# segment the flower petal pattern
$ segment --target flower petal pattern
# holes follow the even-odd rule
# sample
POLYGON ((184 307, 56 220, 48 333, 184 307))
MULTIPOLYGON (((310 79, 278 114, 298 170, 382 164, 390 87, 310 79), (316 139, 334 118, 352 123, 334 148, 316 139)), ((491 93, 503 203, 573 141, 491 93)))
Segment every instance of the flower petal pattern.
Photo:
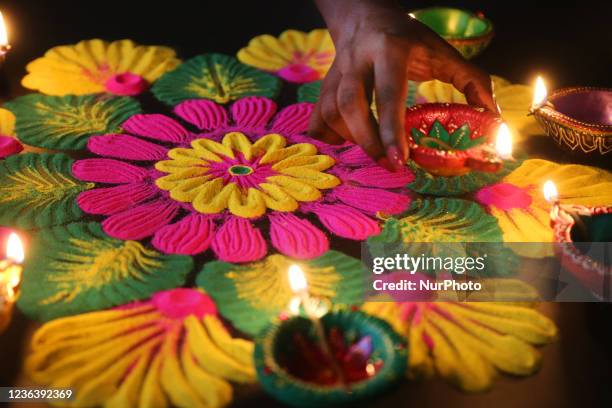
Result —
POLYGON ((217 315, 214 303, 202 292, 192 289, 176 289, 155 293, 150 300, 133 303, 112 309, 59 319, 43 325, 33 336, 30 354, 26 362, 26 372, 37 383, 51 388, 74 387, 74 398, 70 404, 79 407, 99 406, 216 407, 226 406, 232 399, 232 388, 229 382, 255 383, 255 371, 252 360, 253 344, 247 340, 232 338, 217 315))
POLYGON ((0 224, 25 229, 45 227, 62 224, 77 220, 83 215, 77 204, 75 200, 78 194, 93 187, 95 185, 74 178, 71 173, 72 159, 63 154, 32 153, 12 156, 0 162, 0 224))
POLYGON ((102 232, 99 223, 74 223, 39 231, 31 246, 30 255, 25 262, 21 296, 18 300, 18 307, 28 316, 37 320, 44 320, 101 309, 148 297, 157 290, 174 288, 183 284, 187 273, 192 269, 193 261, 190 257, 174 255, 163 255, 134 241, 124 241, 111 238, 102 232))
POLYGON ((316 29, 307 33, 295 30, 286 30, 277 38, 270 35, 261 35, 254 38, 249 42, 248 46, 239 50, 237 57, 242 62, 260 69, 274 73, 278 76, 290 82, 301 83, 315 81, 324 77, 331 65, 335 56, 334 44, 327 29, 316 29))
POLYGON ((369 302, 362 307, 366 312, 387 321, 396 331, 407 339, 410 346, 408 377, 428 377, 436 373, 463 390, 472 392, 483 391, 490 388, 498 371, 521 376, 531 375, 536 372, 540 365, 540 353, 531 345, 539 345, 549 343, 556 337, 557 329, 552 321, 535 310, 532 303, 452 302, 405 302, 401 303, 385 302, 369 302))
POLYGON ((275 97, 280 88, 280 81, 273 76, 238 62, 235 58, 220 54, 203 54, 186 61, 173 71, 166 74, 153 86, 152 91, 159 100, 172 106, 187 100, 201 98, 210 99, 218 103, 226 103, 247 96, 256 96, 275 97))
POLYGON ((290 288, 287 272, 290 265, 297 264, 302 268, 309 283, 311 295, 329 300, 333 305, 353 305, 362 303, 369 275, 359 260, 335 251, 329 251, 319 257, 308 260, 297 260, 276 254, 269 256, 262 261, 241 265, 215 261, 207 263, 196 279, 198 286, 205 289, 213 298, 218 306, 222 315, 231 321, 235 327, 251 335, 255 335, 268 326, 271 321, 278 317, 280 313, 286 311, 293 294, 290 288))
POLYGON ((123 40, 108 42, 98 39, 82 41, 74 45, 57 46, 47 51, 44 56, 29 63, 25 69, 29 72, 22 80, 22 86, 51 95, 78 95, 105 92, 121 95, 132 95, 139 94, 164 73, 176 67, 180 62, 171 48, 159 46, 145 46, 136 44, 130 40, 123 40))
POLYGON ((20 140, 29 145, 58 150, 79 150, 84 148, 92 135, 119 132, 121 123, 133 115, 139 113, 142 109, 137 101, 128 97, 112 97, 105 95, 83 95, 51 96, 36 94, 30 94, 18 98, 6 104, 7 108, 15 114, 16 119, 15 132, 20 140))

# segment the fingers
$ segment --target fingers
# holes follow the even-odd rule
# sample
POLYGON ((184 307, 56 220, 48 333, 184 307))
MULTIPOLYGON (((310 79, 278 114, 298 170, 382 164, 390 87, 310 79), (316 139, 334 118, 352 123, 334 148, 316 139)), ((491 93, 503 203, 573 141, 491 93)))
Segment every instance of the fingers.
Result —
POLYGON ((329 144, 340 144, 347 140, 352 140, 347 127, 338 110, 336 94, 340 83, 341 75, 333 64, 327 75, 323 81, 319 99, 315 105, 309 123, 309 132, 310 136, 329 144))
POLYGON ((480 106, 493 112, 497 112, 497 106, 494 100, 491 80, 488 74, 466 61, 458 54, 458 53, 446 55, 447 56, 442 58, 436 58, 434 65, 434 76, 438 79, 444 82, 450 83, 465 95, 467 102, 471 105, 480 106))
POLYGON ((342 117, 348 128, 354 142, 360 145, 366 152, 370 156, 376 160, 384 156, 385 152, 376 130, 376 122, 371 111, 370 107, 372 91, 372 80, 370 75, 364 74, 359 76, 355 75, 344 75, 338 88, 337 97, 337 106, 342 117))
POLYGON ((406 69, 405 65, 394 62, 390 59, 386 59, 375 65, 375 99, 379 120, 379 130, 380 138, 384 147, 388 160, 395 170, 403 168, 408 158, 408 145, 405 136, 404 121, 405 123, 405 101, 407 92, 406 69))

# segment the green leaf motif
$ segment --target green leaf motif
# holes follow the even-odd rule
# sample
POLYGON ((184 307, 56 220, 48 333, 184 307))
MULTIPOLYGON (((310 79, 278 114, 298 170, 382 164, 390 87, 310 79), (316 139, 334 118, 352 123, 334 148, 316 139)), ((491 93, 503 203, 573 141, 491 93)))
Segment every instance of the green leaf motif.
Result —
MULTIPOLYGON (((468 256, 475 257, 486 255, 485 269, 478 272, 479 276, 505 276, 515 271, 518 261, 511 250, 502 246, 502 233, 495 217, 488 214, 477 204, 467 200, 444 198, 415 200, 408 211, 397 218, 391 218, 387 220, 381 233, 377 236, 368 239, 368 248, 373 257, 392 256, 405 253, 417 257, 422 255, 455 258, 468 256)), ((423 270, 422 272, 433 273, 434 271, 423 270)))
POLYGON ((322 80, 318 80, 320 81, 315 81, 308 83, 302 85, 298 88, 297 95, 298 102, 304 102, 315 103, 318 101, 321 89, 322 80))
POLYGON ((140 242, 119 240, 106 236, 97 222, 75 223, 41 230, 31 244, 24 268, 21 296, 18 301, 18 307, 31 318, 45 321, 59 317, 103 309, 150 297, 156 291, 175 288, 184 285, 186 276, 193 267, 192 257, 175 255, 163 255, 151 249, 145 248, 140 242))
POLYGON ((246 96, 262 96, 272 98, 276 97, 280 89, 281 80, 274 76, 239 62, 235 57, 219 54, 203 54, 186 61, 175 69, 167 73, 156 82, 152 90, 157 99, 169 105, 175 105, 185 100, 200 98, 210 99, 218 103, 224 104, 246 96))
POLYGON ((37 94, 31 94, 14 99, 5 106, 16 115, 16 135, 23 143, 44 148, 59 150, 77 150, 84 149, 90 136, 94 135, 119 132, 121 124, 131 116, 141 112, 140 104, 135 99, 128 97, 119 97, 101 94, 54 96, 37 94))
POLYGON ((28 153, 9 157, 5 161, 0 161, 0 225, 4 225, 24 229, 40 228, 63 224, 77 220, 82 217, 82 212, 76 203, 76 197, 80 192, 93 188, 94 184, 81 181, 74 178, 71 174, 71 168, 74 160, 63 154, 35 153, 28 153))
MULTIPOLYGON (((297 98, 298 102, 303 102, 316 103, 318 100, 320 95, 322 82, 321 80, 302 84, 298 89, 297 94, 297 98)), ((418 92, 418 83, 413 81, 408 81, 408 94, 406 98, 405 106, 411 106, 415 104, 418 92)))
POLYGON ((197 285, 205 290, 214 300, 222 315, 231 321, 235 327, 250 335, 255 335, 268 326, 271 321, 278 317, 281 312, 286 311, 293 295, 289 283, 287 270, 291 264, 300 264, 309 283, 310 294, 319 298, 327 299, 335 305, 357 305, 363 302, 368 279, 370 274, 359 260, 335 251, 329 251, 320 257, 306 261, 293 259, 277 254, 269 256, 262 261, 243 265, 239 265, 216 261, 207 263, 196 279, 197 285))
POLYGON ((486 172, 472 171, 464 175, 447 177, 433 175, 412 161, 408 161, 407 164, 415 176, 415 180, 408 185, 410 190, 423 194, 429 194, 439 196, 455 196, 473 192, 487 185, 492 184, 497 182, 520 166, 524 158, 518 158, 513 161, 505 161, 502 169, 498 172, 486 172))

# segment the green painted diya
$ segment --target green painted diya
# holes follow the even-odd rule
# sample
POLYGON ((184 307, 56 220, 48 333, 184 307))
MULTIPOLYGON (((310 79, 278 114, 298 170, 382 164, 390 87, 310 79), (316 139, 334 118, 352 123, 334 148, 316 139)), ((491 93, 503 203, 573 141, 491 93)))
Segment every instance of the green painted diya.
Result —
POLYGON ((460 9, 445 7, 432 7, 414 11, 411 13, 415 18, 429 27, 453 46, 467 59, 469 59, 481 53, 490 43, 494 34, 493 24, 487 19, 479 13, 474 13, 460 9))
POLYGON ((405 341, 384 321, 359 311, 338 310, 328 313, 321 318, 325 339, 324 348, 313 323, 305 317, 294 317, 276 323, 267 329, 256 341, 254 356, 258 379, 264 390, 285 404, 300 407, 323 407, 335 405, 346 405, 378 395, 403 379, 407 369, 408 353, 405 341))
POLYGON ((545 130, 548 135, 562 148, 571 152, 590 157, 599 156, 610 156, 612 152, 612 101, 612 89, 585 87, 572 87, 562 89, 552 92, 547 99, 546 104, 534 110, 535 118, 545 130))

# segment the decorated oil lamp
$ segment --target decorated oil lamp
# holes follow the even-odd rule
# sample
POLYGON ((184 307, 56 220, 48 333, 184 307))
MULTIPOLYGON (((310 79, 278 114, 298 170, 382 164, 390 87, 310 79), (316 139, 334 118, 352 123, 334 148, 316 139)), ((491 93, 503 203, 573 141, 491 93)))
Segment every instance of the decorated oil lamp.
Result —
POLYGON ((406 111, 406 127, 409 139, 410 157, 418 165, 433 175, 445 177, 461 176, 474 171, 493 173, 498 172, 504 167, 504 162, 512 160, 512 144, 510 132, 507 126, 503 124, 498 116, 482 109, 463 104, 435 103, 413 106, 406 111), (496 135, 495 142, 492 135, 496 135))
POLYGON ((22 266, 21 265, 24 259, 24 253, 22 243, 17 234, 11 233, 8 238, 6 248, 6 258, 0 261, 0 333, 4 331, 10 323, 12 315, 12 310, 19 293, 18 289, 21 281, 22 266))
POLYGON ((403 378, 407 362, 407 349, 404 341, 386 322, 356 310, 329 310, 329 306, 309 294, 307 281, 300 267, 294 264, 289 270, 290 285, 295 295, 288 306, 288 312, 274 323, 256 339, 254 356, 258 378, 264 390, 282 402, 292 406, 317 407, 345 404, 380 393, 403 378))
POLYGON ((535 88, 531 112, 548 135, 553 138, 558 145, 568 151, 590 156, 604 156, 612 152, 612 103, 612 89, 589 87, 572 87, 556 90, 548 95, 543 79, 538 77, 535 88))
POLYGON ((418 20, 433 30, 455 48, 467 59, 469 59, 481 53, 490 43, 494 35, 494 30, 492 22, 486 18, 481 12, 475 13, 465 10, 447 7, 433 7, 412 11, 409 16, 418 20))
POLYGON ((611 295, 605 285, 610 285, 609 280, 612 275, 612 269, 611 260, 605 256, 596 259, 588 253, 593 243, 599 242, 604 243, 612 241, 612 207, 590 207, 578 205, 559 204, 557 188, 552 181, 547 181, 544 185, 543 191, 545 199, 552 204, 550 215, 555 244, 555 252, 563 268, 573 274, 582 284, 593 292, 599 298, 611 295))

